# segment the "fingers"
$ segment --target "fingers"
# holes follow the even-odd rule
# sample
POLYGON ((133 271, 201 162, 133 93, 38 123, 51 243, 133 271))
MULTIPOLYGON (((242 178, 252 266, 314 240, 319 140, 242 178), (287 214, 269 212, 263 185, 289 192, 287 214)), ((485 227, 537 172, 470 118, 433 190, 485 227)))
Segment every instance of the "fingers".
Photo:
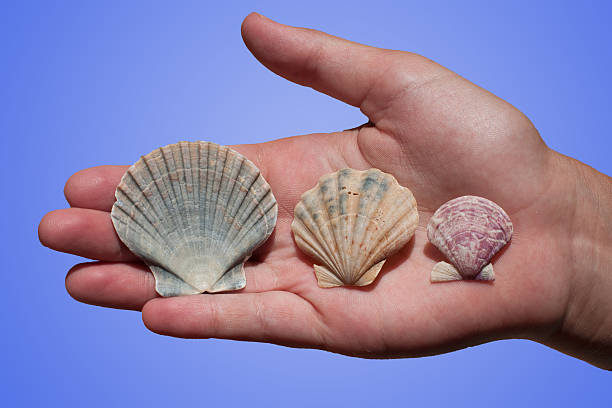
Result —
POLYGON ((213 296, 204 296, 200 295, 160 299, 154 299, 146 304, 143 309, 143 321, 150 330, 160 334, 188 338, 216 338, 268 342, 290 346, 306 346, 323 348, 323 327, 310 303, 291 292, 271 292, 248 294, 225 294, 213 296))
MULTIPOLYGON (((381 109, 389 98, 395 97, 400 89, 425 79, 432 68, 441 69, 440 66, 427 59, 415 54, 381 49, 358 44, 314 30, 292 27, 280 24, 256 13, 251 13, 242 23, 242 36, 247 47, 260 62, 275 73, 293 82, 311 87, 354 106, 362 106, 366 99, 374 99, 373 106, 377 109, 381 109)), ((367 110, 362 108, 368 116, 367 110)))
MULTIPOLYGON (((84 169, 72 175, 68 180, 64 188, 64 193, 67 200, 71 207, 85 208, 103 211, 110 211, 115 201, 115 191, 122 178, 129 166, 119 165, 105 165, 84 169)), ((264 144, 249 145, 231 146, 252 161, 260 170, 265 179, 267 176, 267 171, 266 164, 263 158, 264 144)))
POLYGON ((46 246, 57 251, 69 253, 87 258, 108 261, 133 261, 138 260, 119 239, 112 224, 109 212, 87 209, 72 208, 53 211, 45 215, 41 221, 38 232, 41 243, 46 246))
MULTIPOLYGON (((153 275, 145 264, 138 262, 127 263, 113 262, 89 262, 76 265, 71 269, 66 277, 66 289, 73 298, 81 302, 98 306, 132 310, 141 310, 145 303, 159 296, 155 289, 155 280, 153 275)), ((235 293, 254 293, 283 290, 291 284, 291 275, 280 270, 263 264, 246 263, 245 268, 247 286, 241 291, 235 293)))
MULTIPOLYGON (((129 166, 119 165, 104 165, 81 170, 70 177, 65 185, 64 192, 66 198, 71 207, 86 208, 104 211, 110 211, 115 201, 115 191, 122 178, 129 166)), ((251 160, 260 170, 265 179, 267 175, 265 163, 262 156, 263 149, 262 148, 263 144, 250 145, 231 146, 251 160)))
POLYGON ((76 265, 70 270, 66 278, 66 289, 73 298, 84 303, 100 306, 131 310, 141 310, 145 303, 158 296, 155 290, 155 284, 153 275, 143 263, 117 263, 91 262, 76 265))
POLYGON ((128 166, 112 166, 109 165, 90 168, 79 171, 70 177, 65 186, 64 193, 67 200, 72 207, 87 208, 103 211, 110 211, 115 199, 115 190, 128 166))

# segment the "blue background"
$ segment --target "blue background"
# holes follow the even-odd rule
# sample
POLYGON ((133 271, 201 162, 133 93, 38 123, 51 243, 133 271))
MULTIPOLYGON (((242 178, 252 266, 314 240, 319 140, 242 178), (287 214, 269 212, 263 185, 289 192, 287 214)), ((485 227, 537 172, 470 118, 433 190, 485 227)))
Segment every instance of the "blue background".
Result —
POLYGON ((130 164, 156 147, 184 139, 203 139, 225 144, 266 141, 291 135, 351 128, 366 121, 357 109, 277 77, 258 63, 243 45, 239 31, 242 19, 253 9, 286 24, 312 27, 375 46, 413 51, 428 56, 514 104, 531 118, 550 147, 583 161, 606 174, 612 174, 610 133, 612 38, 608 2, 343 1, 179 2, 1 2, 0 9, 0 116, 2 202, 2 276, 0 356, 0 391, 2 406, 184 406, 188 404, 236 406, 374 406, 446 405, 461 406, 611 406, 610 374, 538 344, 517 340, 497 342, 437 357, 384 361, 356 359, 313 350, 290 349, 272 345, 215 340, 194 341, 163 337, 146 331, 138 313, 92 307, 72 300, 64 289, 64 274, 80 258, 47 250, 39 244, 36 232, 39 219, 48 211, 66 206, 62 191, 66 179, 79 169, 102 164, 130 164))

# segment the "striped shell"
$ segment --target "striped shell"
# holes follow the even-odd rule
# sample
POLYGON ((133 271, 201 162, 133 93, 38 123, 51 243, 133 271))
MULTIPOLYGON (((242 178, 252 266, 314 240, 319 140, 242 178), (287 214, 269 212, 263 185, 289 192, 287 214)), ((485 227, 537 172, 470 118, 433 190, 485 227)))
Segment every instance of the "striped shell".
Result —
POLYGON ((301 200, 295 208, 292 229, 298 247, 315 260, 314 270, 320 287, 329 287, 347 285, 361 286, 370 284, 377 276, 388 256, 396 252, 408 242, 414 234, 418 221, 417 204, 410 190, 399 185, 393 176, 376 169, 361 171, 350 169, 343 170, 323 176, 315 187, 302 195, 301 200))
POLYGON ((155 276, 157 292, 163 296, 171 296, 242 289, 246 283, 243 265, 253 251, 269 237, 276 223, 277 205, 270 187, 254 164, 237 152, 210 142, 180 142, 157 149, 143 157, 127 170, 116 190, 116 200, 111 213, 113 224, 120 238, 131 251, 144 260, 155 276))
POLYGON ((434 214, 428 223, 427 232, 430 242, 444 254, 452 264, 441 262, 434 267, 431 276, 432 281, 459 280, 464 279, 494 280, 494 272, 490 261, 495 254, 510 241, 513 233, 513 226, 509 217, 501 207, 487 199, 475 196, 462 196, 449 201, 441 206, 434 214))

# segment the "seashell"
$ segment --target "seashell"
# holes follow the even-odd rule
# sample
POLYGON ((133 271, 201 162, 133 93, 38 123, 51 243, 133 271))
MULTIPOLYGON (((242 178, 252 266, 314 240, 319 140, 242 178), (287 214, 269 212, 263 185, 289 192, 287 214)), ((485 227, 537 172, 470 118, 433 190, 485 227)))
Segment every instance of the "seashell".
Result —
POLYGON ((110 214, 117 233, 126 246, 149 266, 155 278, 157 291, 162 297, 242 289, 246 283, 243 266, 254 250, 269 237, 276 223, 277 204, 270 187, 254 164, 233 149, 208 142, 181 142, 157 149, 143 157, 126 171, 116 191, 116 201, 110 214))
POLYGON ((487 199, 475 196, 462 196, 449 201, 444 204, 434 213, 429 222, 427 228, 428 239, 435 246, 453 263, 441 262, 435 265, 431 273, 431 282, 465 279, 494 280, 494 272, 490 261, 495 254, 510 241, 513 233, 513 226, 509 217, 501 207, 487 199))
POLYGON ((415 199, 410 190, 399 185, 393 176, 376 169, 361 171, 346 168, 334 173, 324 175, 314 188, 304 193, 295 208, 292 229, 298 247, 305 253, 315 259, 314 270, 320 287, 330 287, 346 285, 364 286, 370 284, 377 276, 388 256, 396 252, 408 242, 414 234, 418 221, 418 213, 415 199))

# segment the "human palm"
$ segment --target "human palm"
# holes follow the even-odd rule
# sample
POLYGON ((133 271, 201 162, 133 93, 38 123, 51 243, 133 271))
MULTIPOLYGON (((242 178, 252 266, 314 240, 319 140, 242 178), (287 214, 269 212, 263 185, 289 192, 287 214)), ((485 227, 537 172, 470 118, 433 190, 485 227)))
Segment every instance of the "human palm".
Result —
POLYGON ((359 107, 370 120, 365 126, 337 133, 306 135, 263 144, 234 146, 260 168, 280 204, 275 234, 246 262, 247 286, 240 292, 159 299, 154 290, 154 281, 148 269, 121 244, 112 227, 109 212, 114 200, 114 192, 126 166, 105 166, 80 171, 67 182, 66 196, 72 208, 49 213, 40 224, 41 241, 52 248, 103 261, 76 265, 67 276, 67 289, 78 300, 103 306, 142 310, 144 323, 153 331, 179 337, 212 337, 271 342, 291 346, 320 348, 345 354, 376 357, 409 356, 443 352, 494 339, 516 337, 544 340, 560 321, 569 290, 562 276, 563 250, 552 239, 557 219, 566 214, 565 204, 547 200, 547 192, 556 189, 555 165, 558 157, 546 147, 527 118, 510 105, 433 62, 413 54, 366 47, 317 32, 279 25, 257 15, 250 15, 242 26, 246 45, 262 63, 280 75, 359 107), (297 250, 290 229, 294 208, 303 192, 313 187, 321 175, 346 167, 360 169, 377 168, 392 174, 415 194, 421 221, 411 242, 388 260, 374 284, 364 287, 318 288, 310 259, 297 250), (514 240, 493 262, 498 279, 493 283, 465 282, 430 284, 428 276, 434 264, 444 258, 427 240, 425 226, 436 208, 449 199, 470 193, 491 199, 507 210, 515 226, 514 240))

